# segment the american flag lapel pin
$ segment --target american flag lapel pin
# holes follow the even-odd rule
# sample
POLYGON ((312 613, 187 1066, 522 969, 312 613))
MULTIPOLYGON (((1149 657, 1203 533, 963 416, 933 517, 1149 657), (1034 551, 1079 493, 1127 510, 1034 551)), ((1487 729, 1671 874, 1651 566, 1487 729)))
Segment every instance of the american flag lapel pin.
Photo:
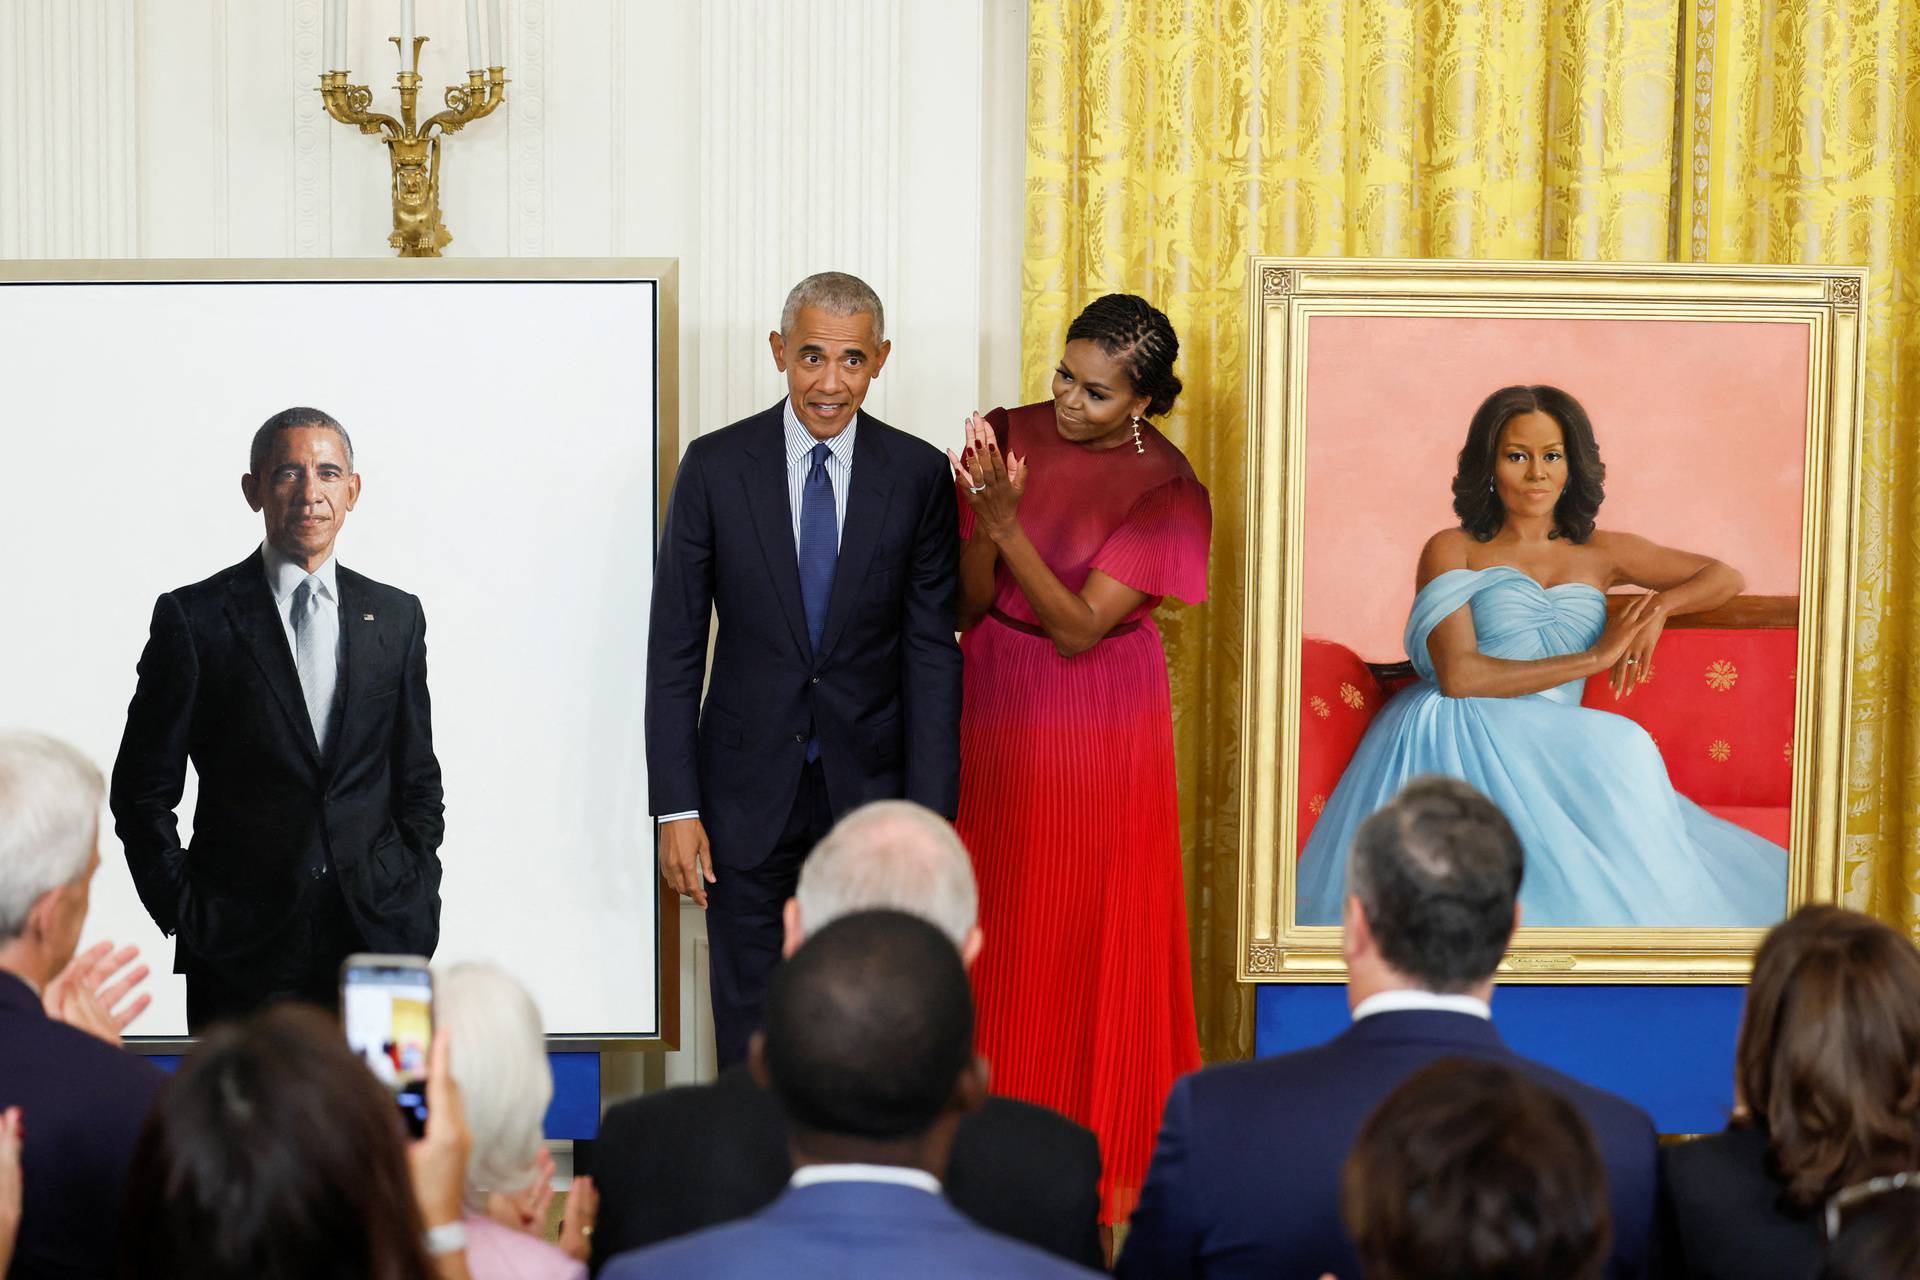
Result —
POLYGON ((364 613, 362 616, 362 620, 366 622, 371 622, 375 620, 375 615, 372 613, 364 613))

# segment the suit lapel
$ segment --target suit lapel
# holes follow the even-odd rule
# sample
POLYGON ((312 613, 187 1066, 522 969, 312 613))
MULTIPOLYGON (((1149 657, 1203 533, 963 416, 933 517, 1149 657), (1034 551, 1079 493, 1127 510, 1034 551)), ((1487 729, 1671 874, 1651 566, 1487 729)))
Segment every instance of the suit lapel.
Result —
POLYGON ((855 440, 851 482, 836 568, 822 639, 821 658, 830 654, 862 589, 884 523, 894 484, 886 472, 887 450, 872 420, 864 421, 855 440))
POLYGON ((752 457, 743 477, 749 515, 754 525, 779 604, 800 653, 811 657, 811 645, 802 601, 787 482, 783 416, 778 406, 766 414, 751 448, 752 457))
POLYGON ((262 556, 258 551, 235 569, 229 579, 226 609, 230 622, 288 720, 294 739, 299 742, 309 764, 319 767, 319 751, 284 630, 265 577, 262 556))

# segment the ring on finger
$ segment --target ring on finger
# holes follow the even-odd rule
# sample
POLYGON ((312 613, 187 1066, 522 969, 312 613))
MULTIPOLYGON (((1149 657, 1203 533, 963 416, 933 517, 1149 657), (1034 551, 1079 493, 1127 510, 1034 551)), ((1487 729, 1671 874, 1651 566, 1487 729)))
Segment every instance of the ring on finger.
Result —
POLYGON ((987 486, 981 485, 968 485, 969 492, 976 494, 983 492, 987 486))

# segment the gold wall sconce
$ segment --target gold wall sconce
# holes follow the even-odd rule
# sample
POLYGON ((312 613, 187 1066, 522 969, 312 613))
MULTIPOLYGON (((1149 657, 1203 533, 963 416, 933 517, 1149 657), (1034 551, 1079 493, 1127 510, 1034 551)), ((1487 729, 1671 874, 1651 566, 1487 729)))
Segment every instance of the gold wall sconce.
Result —
MULTIPOLYGON (((501 0, 490 0, 490 64, 484 66, 477 0, 467 0, 469 69, 466 83, 448 86, 444 92, 445 109, 419 122, 417 116, 420 50, 429 37, 414 35, 414 0, 401 0, 401 35, 389 38, 401 54, 397 81, 400 117, 371 111, 373 93, 369 85, 349 83, 350 70, 338 69, 322 72, 320 90, 329 116, 368 135, 382 134, 389 151, 394 229, 388 241, 401 257, 438 257, 452 238, 440 218, 440 155, 442 138, 494 112, 504 99, 506 80, 501 32, 501 0)), ((329 65, 340 69, 346 61, 348 0, 328 0, 326 53, 329 65)))

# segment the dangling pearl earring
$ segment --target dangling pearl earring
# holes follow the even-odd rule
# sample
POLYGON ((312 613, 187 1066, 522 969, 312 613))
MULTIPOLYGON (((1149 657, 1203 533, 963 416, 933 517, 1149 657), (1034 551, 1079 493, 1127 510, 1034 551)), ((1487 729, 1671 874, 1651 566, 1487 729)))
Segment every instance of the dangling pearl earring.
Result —
POLYGON ((1144 454, 1145 450, 1140 428, 1142 420, 1137 415, 1132 417, 1132 436, 1137 454, 1144 454))
POLYGON ((1495 482, 1489 481, 1487 488, 1489 493, 1493 493, 1496 492, 1495 482))

